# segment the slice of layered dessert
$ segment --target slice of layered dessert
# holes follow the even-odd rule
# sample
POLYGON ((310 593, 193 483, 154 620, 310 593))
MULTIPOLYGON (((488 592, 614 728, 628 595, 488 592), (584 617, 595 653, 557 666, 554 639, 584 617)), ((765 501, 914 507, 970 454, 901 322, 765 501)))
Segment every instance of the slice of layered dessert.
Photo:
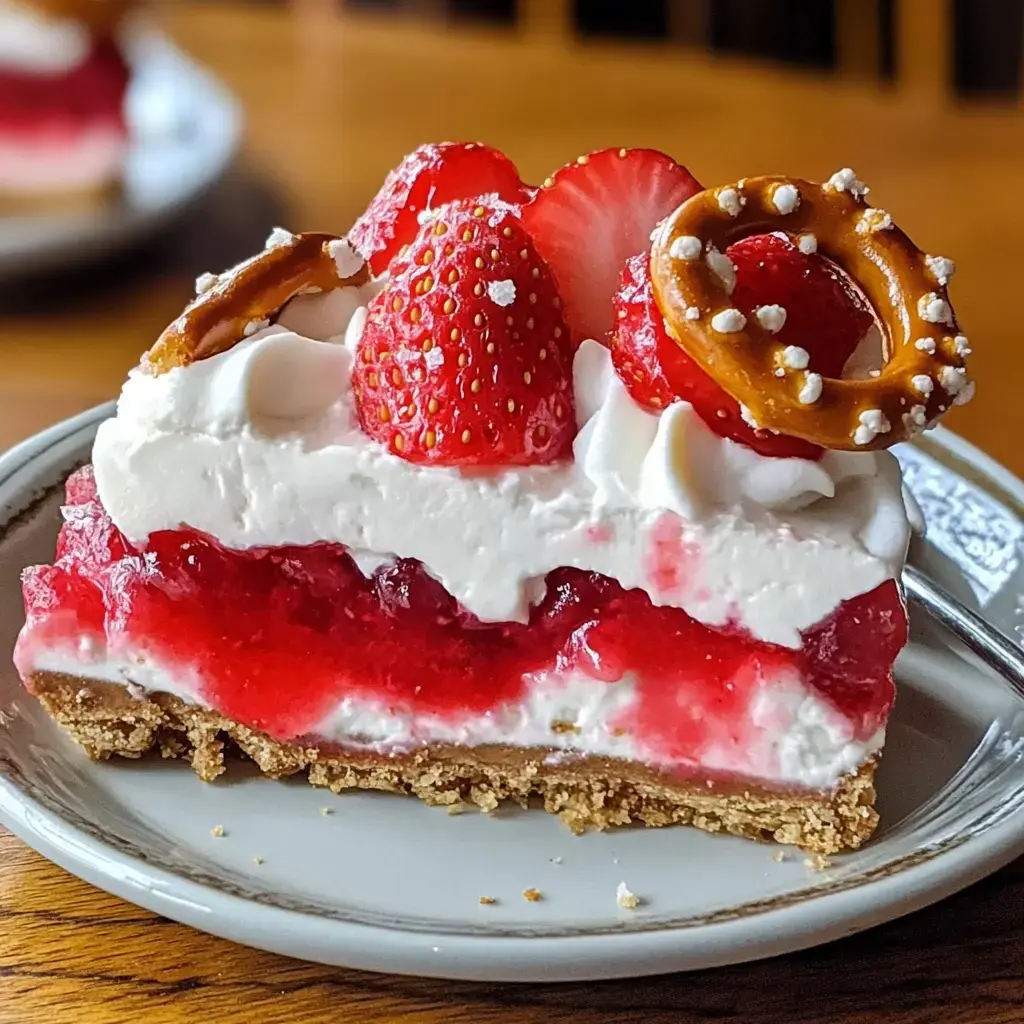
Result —
POLYGON ((124 106, 130 73, 114 36, 127 5, 126 0, 0 0, 0 200, 6 205, 60 203, 106 196, 121 179, 128 143, 124 106))
POLYGON ((908 630, 898 582, 909 534, 897 462, 883 448, 914 433, 971 392, 962 365, 966 349, 945 296, 952 263, 920 254, 847 171, 823 185, 769 177, 708 191, 664 154, 613 149, 578 159, 536 190, 523 185, 508 159, 482 145, 425 146, 403 162, 346 239, 275 231, 261 255, 197 284, 198 295, 129 374, 114 417, 100 426, 90 463, 69 479, 55 561, 24 572, 26 619, 15 656, 25 684, 91 756, 185 755, 203 780, 221 774, 228 749, 248 755, 271 777, 304 771, 315 785, 400 791, 440 804, 538 798, 574 828, 683 823, 830 852, 860 845, 876 825, 873 779, 894 694, 891 668, 908 630))

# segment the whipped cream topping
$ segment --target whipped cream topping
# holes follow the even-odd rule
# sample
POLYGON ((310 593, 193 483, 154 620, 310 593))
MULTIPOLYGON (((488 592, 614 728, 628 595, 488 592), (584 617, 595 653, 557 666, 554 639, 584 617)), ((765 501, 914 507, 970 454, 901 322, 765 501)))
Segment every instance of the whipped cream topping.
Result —
POLYGON ((92 454, 101 498, 116 525, 136 544, 155 531, 189 525, 233 548, 336 541, 349 547, 364 573, 395 557, 417 558, 465 607, 486 621, 526 620, 549 571, 564 565, 599 572, 712 626, 734 622, 762 640, 798 648, 802 630, 827 617, 842 600, 867 592, 900 571, 909 535, 897 463, 887 452, 829 453, 820 461, 767 459, 710 431, 687 403, 676 403, 657 416, 642 409, 627 395, 603 346, 585 341, 575 358, 574 379, 579 426, 572 462, 477 472, 413 464, 394 455, 359 430, 350 381, 353 352, 377 283, 294 299, 276 323, 217 356, 156 376, 134 370, 122 391, 116 417, 101 425, 92 454))
POLYGON ((89 53, 91 42, 87 29, 79 23, 69 19, 48 18, 30 6, 6 0, 0 0, 0 68, 45 75, 66 72, 81 64, 89 53))
MULTIPOLYGON (((310 732, 319 739, 386 754, 407 752, 427 743, 452 743, 470 746, 496 744, 530 748, 554 748, 548 758, 564 759, 568 765, 579 754, 619 758, 665 767, 686 766, 813 789, 828 789, 884 745, 884 729, 863 741, 856 738, 848 720, 790 670, 762 680, 745 709, 732 713, 715 727, 705 720, 708 736, 699 746, 675 757, 649 747, 642 737, 618 727, 629 718, 637 699, 636 681, 629 672, 616 682, 599 681, 586 674, 543 671, 526 676, 523 698, 491 711, 452 719, 387 706, 379 701, 350 697, 340 700, 310 732), (553 728, 554 723, 573 723, 575 732, 553 728)), ((137 650, 108 650, 104 638, 84 635, 47 646, 29 638, 19 645, 19 668, 27 675, 39 671, 57 672, 125 685, 140 698, 150 692, 168 693, 204 707, 203 682, 189 666, 168 666, 137 650)))

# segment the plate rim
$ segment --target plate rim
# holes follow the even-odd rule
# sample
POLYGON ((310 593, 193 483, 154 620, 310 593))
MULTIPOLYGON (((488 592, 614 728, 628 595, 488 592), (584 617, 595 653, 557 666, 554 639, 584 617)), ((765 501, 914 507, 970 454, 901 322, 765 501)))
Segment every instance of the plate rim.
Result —
MULTIPOLYGON (((756 929, 748 916, 690 926, 584 935, 541 936, 471 935, 424 931, 330 918, 251 900, 175 873, 91 836, 39 802, 7 778, 0 776, 0 822, 37 852, 69 872, 106 891, 159 914, 226 939, 277 953, 352 968, 450 979, 522 982, 572 981, 641 976, 739 963, 815 946, 923 908, 983 878, 1024 852, 1024 815, 1014 815, 923 861, 885 876, 756 914, 756 929)), ((47 428, 0 455, 0 486, 24 474, 30 491, 32 466, 55 447, 77 441, 111 414, 115 403, 107 402, 47 428)), ((1024 482, 977 447, 942 427, 935 430, 930 444, 948 451, 996 480, 1020 507, 1024 507, 1024 482)), ((30 493, 20 507, 13 507, 4 519, 14 519, 35 500, 30 493)))

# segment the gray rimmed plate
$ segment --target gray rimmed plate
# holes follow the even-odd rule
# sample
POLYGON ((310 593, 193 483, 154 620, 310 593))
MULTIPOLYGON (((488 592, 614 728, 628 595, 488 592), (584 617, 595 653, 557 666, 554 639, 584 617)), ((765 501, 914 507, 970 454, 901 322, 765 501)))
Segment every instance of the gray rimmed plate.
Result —
MULTIPOLYGON (((368 792, 334 796, 298 781, 272 782, 238 766, 216 785, 201 784, 183 764, 155 760, 94 765, 62 735, 20 685, 7 656, 22 619, 18 575, 24 564, 51 559, 63 476, 87 455, 97 425, 111 410, 105 406, 47 430, 0 459, 0 820, 42 854, 95 885, 168 917, 230 939, 297 957, 371 970, 497 981, 583 980, 701 968, 770 956, 848 935, 934 902, 993 871, 1024 851, 1024 708, 997 682, 916 621, 914 642, 899 662, 900 695, 878 781, 883 826, 869 847, 817 869, 791 849, 779 863, 775 847, 683 829, 629 829, 574 838, 557 820, 540 812, 515 810, 453 816, 413 800, 368 792), (615 889, 621 880, 644 900, 635 911, 619 909, 615 889), (539 903, 522 899, 527 887, 543 893, 539 903)), ((1019 637, 1021 618, 1024 484, 958 438, 940 429, 916 447, 900 450, 909 485, 929 520, 929 541, 918 543, 914 558, 975 603, 997 626, 1019 637)))
POLYGON ((214 76, 188 57, 161 34, 139 26, 128 34, 126 50, 134 73, 126 103, 131 139, 120 197, 80 210, 0 216, 0 277, 13 278, 67 267, 130 245, 155 232, 208 192, 220 179, 237 153, 243 123, 238 103, 214 76))

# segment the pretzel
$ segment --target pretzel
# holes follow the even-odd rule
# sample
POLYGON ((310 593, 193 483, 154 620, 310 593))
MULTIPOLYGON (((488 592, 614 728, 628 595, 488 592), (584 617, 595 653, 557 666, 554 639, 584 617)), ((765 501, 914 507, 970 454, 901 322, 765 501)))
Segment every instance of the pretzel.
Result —
POLYGON ((275 232, 264 251, 217 278, 207 274, 197 282, 198 296, 164 332, 143 359, 142 368, 156 375, 223 352, 269 323, 291 299, 298 295, 363 284, 369 279, 369 270, 346 241, 330 234, 314 233, 280 237, 275 232))
POLYGON ((651 252, 651 276, 656 299, 674 340, 743 408, 744 417, 756 427, 790 435, 833 450, 883 449, 922 430, 952 405, 966 402, 974 392, 963 365, 968 340, 959 334, 945 286, 955 267, 948 259, 925 256, 883 211, 865 205, 866 190, 850 171, 842 171, 824 185, 782 176, 751 177, 733 186, 703 191, 683 203, 659 228, 651 252), (805 350, 781 344, 774 336, 784 322, 785 312, 780 306, 760 306, 749 318, 729 302, 736 271, 724 253, 729 244, 748 235, 781 231, 788 233, 806 253, 817 250, 835 262, 863 291, 874 308, 883 336, 885 364, 866 379, 829 379, 815 373, 805 350))

